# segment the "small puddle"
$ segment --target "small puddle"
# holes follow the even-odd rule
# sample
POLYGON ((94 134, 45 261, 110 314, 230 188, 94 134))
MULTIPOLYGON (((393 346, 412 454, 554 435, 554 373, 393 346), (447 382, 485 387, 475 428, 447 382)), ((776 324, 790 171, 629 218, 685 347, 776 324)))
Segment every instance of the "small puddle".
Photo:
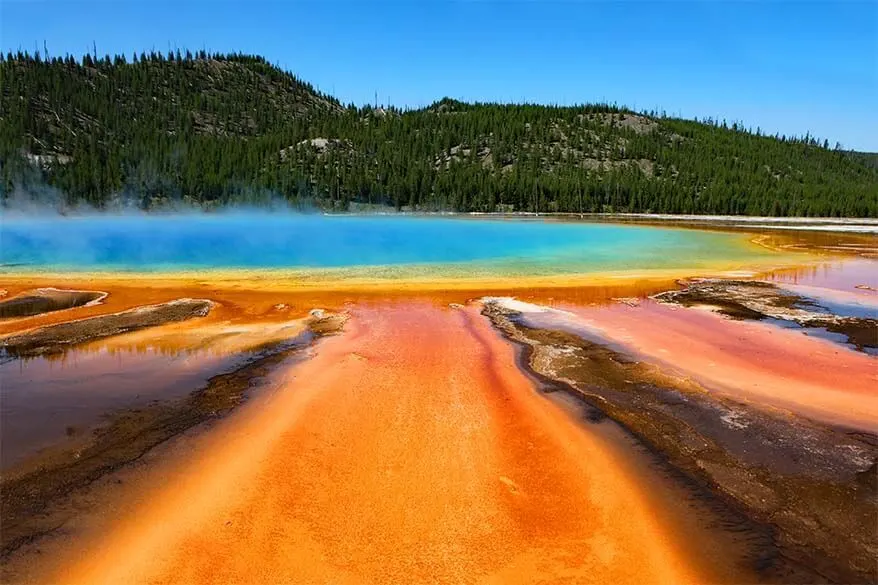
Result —
POLYGON ((137 350, 103 349, 72 349, 59 356, 12 360, 0 365, 0 425, 2 429, 2 445, 0 449, 0 470, 4 471, 46 448, 86 440, 93 429, 101 425, 109 413, 120 410, 140 408, 155 402, 182 398, 205 383, 213 375, 233 368, 246 359, 246 355, 224 356, 203 351, 174 351, 156 348, 142 348, 137 350))
POLYGON ((812 266, 807 266, 790 269, 779 270, 760 278, 780 284, 798 285, 851 293, 867 297, 878 297, 878 261, 858 258, 827 262, 812 266))

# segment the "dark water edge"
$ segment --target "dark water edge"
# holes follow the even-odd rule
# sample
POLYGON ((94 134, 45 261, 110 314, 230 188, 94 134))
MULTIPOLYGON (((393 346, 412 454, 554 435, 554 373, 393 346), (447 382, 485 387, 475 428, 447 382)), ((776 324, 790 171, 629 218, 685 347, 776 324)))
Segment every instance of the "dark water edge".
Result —
POLYGON ((487 304, 484 313, 500 333, 516 346, 520 367, 548 397, 574 407, 585 425, 616 424, 647 452, 661 474, 676 484, 693 504, 694 511, 721 541, 732 542, 727 554, 737 555, 744 571, 757 575, 761 583, 878 583, 874 555, 878 537, 878 435, 828 426, 802 419, 788 420, 729 400, 695 392, 653 369, 609 348, 567 332, 529 328, 516 320, 514 315, 487 304), (547 347, 575 348, 580 355, 552 360, 551 374, 534 366, 536 354, 547 347), (873 463, 849 460, 837 454, 851 447, 873 463), (722 421, 732 413, 731 424, 722 421))
POLYGON ((763 321, 780 327, 800 330, 804 332, 870 355, 878 355, 878 308, 815 298, 787 290, 771 282, 755 280, 743 281, 715 279, 696 279, 682 283, 682 288, 653 295, 653 299, 660 302, 685 307, 707 307, 726 317, 737 320, 763 321))
POLYGON ((295 338, 266 346, 252 353, 250 359, 234 370, 211 377, 206 384, 182 400, 156 403, 149 406, 115 413, 107 426, 98 429, 89 445, 74 453, 67 451, 51 453, 32 471, 19 475, 4 476, 0 484, 3 497, 0 503, 0 560, 8 559, 20 549, 60 530, 82 510, 71 510, 63 504, 76 494, 115 472, 139 460, 155 448, 194 428, 226 416, 246 400, 252 390, 260 385, 272 371, 286 364, 303 358, 307 349, 319 338, 337 332, 344 321, 330 315, 310 323, 309 329, 295 338))

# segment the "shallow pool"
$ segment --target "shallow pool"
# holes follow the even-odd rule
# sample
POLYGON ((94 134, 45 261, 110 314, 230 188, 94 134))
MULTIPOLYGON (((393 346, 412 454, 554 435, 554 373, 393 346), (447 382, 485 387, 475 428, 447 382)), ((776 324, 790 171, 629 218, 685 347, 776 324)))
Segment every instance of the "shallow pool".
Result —
POLYGON ((230 213, 211 215, 114 216, 2 218, 0 233, 0 260, 5 270, 122 271, 175 271, 179 270, 383 267, 409 266, 428 273, 439 265, 493 273, 550 274, 660 268, 697 267, 768 257, 771 253, 748 243, 745 235, 691 230, 595 223, 400 217, 341 217, 230 213))

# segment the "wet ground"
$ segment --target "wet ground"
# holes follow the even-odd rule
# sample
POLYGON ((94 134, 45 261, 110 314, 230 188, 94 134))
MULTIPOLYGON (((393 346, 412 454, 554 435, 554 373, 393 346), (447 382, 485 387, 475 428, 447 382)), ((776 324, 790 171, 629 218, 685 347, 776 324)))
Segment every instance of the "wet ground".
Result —
MULTIPOLYGON (((875 582, 878 413, 876 358, 868 353, 878 285, 874 261, 852 256, 794 270, 680 282, 677 274, 595 278, 578 284, 472 282, 444 292, 425 286, 338 286, 329 291, 266 279, 156 278, 148 284, 105 278, 95 288, 110 293, 98 303, 0 320, 7 361, 1 365, 3 582, 83 583, 334 582, 610 582, 627 583, 875 582), (862 331, 822 332, 814 319, 858 320, 862 331), (161 309, 180 299, 204 299, 210 311, 161 309), (7 351, 27 346, 37 357, 7 351)), ((32 277, 1 283, 9 298, 41 288, 92 290, 76 277, 52 282, 32 277)))
POLYGON ((660 302, 687 307, 701 307, 710 309, 730 318, 739 320, 772 321, 783 327, 806 329, 808 334, 816 335, 848 345, 857 350, 872 354, 878 353, 878 299, 831 291, 820 293, 815 286, 793 286, 758 280, 741 281, 733 280, 707 279, 684 282, 682 288, 657 294, 652 297, 660 302))
POLYGON ((63 290, 52 288, 44 288, 31 291, 27 291, 13 297, 0 300, 0 319, 27 317, 55 311, 63 310, 100 302, 107 294, 100 291, 63 290))
POLYGON ((241 358, 227 358, 205 355, 201 352, 170 354, 151 348, 142 351, 118 350, 97 347, 67 352, 59 356, 12 360, 0 365, 0 377, 3 381, 0 391, 0 423, 3 429, 3 441, 0 447, 0 468, 6 470, 43 449, 55 446, 68 447, 82 440, 94 428, 105 422, 106 415, 117 410, 143 408, 154 402, 183 398, 218 372, 234 368, 241 358))
POLYGON ((530 582, 563 576, 572 581, 678 583, 738 579, 749 570, 735 561, 711 563, 706 529, 688 522, 674 523, 673 507, 655 512, 655 494, 643 492, 632 461, 599 438, 588 435, 562 411, 534 393, 531 383, 517 368, 513 348, 497 336, 475 308, 456 309, 418 302, 354 308, 344 334, 319 342, 314 358, 288 369, 278 388, 227 422, 190 457, 183 457, 184 472, 160 486, 147 487, 151 497, 109 522, 108 532, 84 537, 43 578, 71 583, 168 583, 330 581, 339 582, 530 582))
POLYGON ((4 428, 4 449, 9 449, 2 479, 3 497, 0 509, 2 554, 6 556, 60 528, 71 519, 71 511, 62 504, 70 495, 119 469, 136 461, 151 449, 199 425, 228 413, 245 399, 250 389, 275 367, 302 353, 318 337, 336 332, 345 320, 341 316, 319 314, 303 320, 300 334, 283 342, 271 342, 225 363, 204 363, 187 377, 168 372, 144 371, 137 388, 141 393, 131 397, 132 384, 117 375, 77 389, 78 377, 67 378, 56 384, 55 396, 34 394, 33 387, 24 382, 10 388, 4 383, 4 420, 12 424, 4 428), (53 440, 53 427, 64 423, 67 440, 53 440), (28 431, 28 425, 35 425, 47 418, 50 424, 36 432, 28 431), (94 418, 102 409, 105 414, 99 422, 94 418), (82 421, 78 428, 70 422, 82 421))
POLYGON ((564 391, 584 400, 592 409, 584 415, 596 423, 607 417, 619 423, 689 480, 698 492, 713 498, 718 509, 736 519, 736 529, 751 536, 753 548, 748 552, 761 582, 868 582, 874 578, 874 562, 878 537, 878 506, 876 502, 875 462, 878 458, 878 437, 872 431, 821 424, 801 416, 741 400, 732 391, 720 394, 688 377, 680 376, 604 340, 596 342, 574 332, 575 315, 548 315, 536 308, 489 300, 484 311, 498 329, 524 348, 523 364, 549 383, 547 391, 564 391))

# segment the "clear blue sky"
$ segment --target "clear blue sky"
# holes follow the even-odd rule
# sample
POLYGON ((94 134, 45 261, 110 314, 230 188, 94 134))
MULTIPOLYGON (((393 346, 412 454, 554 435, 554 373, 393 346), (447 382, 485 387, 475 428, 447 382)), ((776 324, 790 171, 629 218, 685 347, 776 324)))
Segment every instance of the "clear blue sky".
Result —
POLYGON ((528 101, 565 104, 604 100, 639 109, 657 109, 688 117, 713 116, 784 134, 812 134, 855 149, 878 151, 878 1, 628 2, 547 1, 513 2, 448 2, 290 1, 286 2, 82 0, 0 0, 0 42, 4 51, 48 46, 50 54, 89 52, 94 40, 99 54, 174 47, 258 53, 346 102, 371 103, 377 90, 380 102, 418 108, 446 95, 466 100, 528 101))

